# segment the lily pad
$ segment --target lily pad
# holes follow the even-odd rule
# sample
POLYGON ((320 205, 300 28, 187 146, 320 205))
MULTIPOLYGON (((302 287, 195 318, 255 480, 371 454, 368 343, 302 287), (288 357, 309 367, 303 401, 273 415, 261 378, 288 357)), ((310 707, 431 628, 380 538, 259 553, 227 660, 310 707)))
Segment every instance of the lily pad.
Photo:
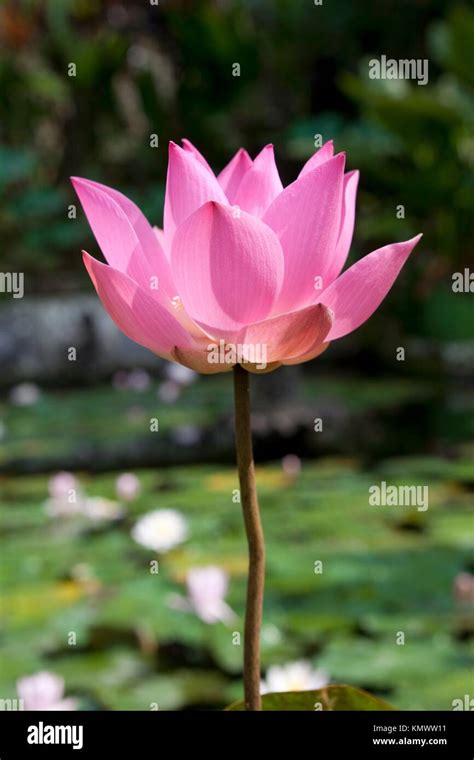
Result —
MULTIPOLYGON (((396 709, 384 701, 360 689, 346 685, 333 685, 319 690, 292 692, 284 692, 267 694, 262 696, 262 710, 267 711, 366 711, 390 711, 396 709)), ((244 701, 239 701, 225 708, 230 711, 245 711, 244 701)))

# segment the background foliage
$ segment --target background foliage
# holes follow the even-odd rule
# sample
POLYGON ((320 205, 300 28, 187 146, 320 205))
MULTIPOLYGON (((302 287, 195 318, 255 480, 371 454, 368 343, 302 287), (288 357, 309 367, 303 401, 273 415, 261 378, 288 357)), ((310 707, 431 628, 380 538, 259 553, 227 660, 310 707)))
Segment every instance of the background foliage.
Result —
MULTIPOLYGON (((424 233, 423 240, 376 318, 300 374, 298 402, 308 411, 303 429, 290 432, 277 419, 275 436, 259 447, 261 496, 268 545, 268 577, 263 644, 263 667, 304 658, 329 673, 331 680, 368 689, 401 708, 451 709, 452 700, 469 692, 474 624, 472 606, 459 602, 452 589, 457 575, 474 570, 469 553, 473 481, 472 294, 451 292, 451 274, 473 264, 474 13, 470 4, 440 0, 339 0, 316 6, 309 0, 175 0, 154 6, 142 0, 7 0, 0 6, 0 230, 2 271, 25 271, 28 296, 62 294, 71 301, 91 287, 81 265, 80 248, 98 251, 82 214, 68 220, 68 205, 76 202, 68 178, 75 173, 117 187, 139 203, 153 223, 161 224, 168 140, 189 137, 219 170, 242 144, 253 154, 273 141, 283 181, 290 182, 313 151, 316 133, 347 151, 348 169, 361 168, 358 212, 351 261, 386 243, 424 233), (430 484, 430 511, 382 512, 367 507, 367 487, 379 481, 430 484), (369 80, 368 61, 383 54, 395 58, 429 58, 429 83, 369 80), (288 480, 278 460, 289 452, 305 459, 300 476, 288 480), (322 409, 329 428, 315 445, 311 421, 322 409), (411 346, 406 363, 394 362, 392 346, 411 346), (314 559, 323 559, 326 570, 320 577, 312 572, 314 559), (395 646, 394 635, 405 630, 407 646, 395 646), (234 63, 241 64, 241 77, 231 76, 234 63), (405 206, 405 219, 396 218, 397 205, 405 206), (152 134, 158 135, 159 148, 149 148, 152 134), (67 76, 70 63, 77 65, 76 77, 67 76)), ((229 378, 201 379, 185 389, 175 404, 162 404, 155 393, 164 371, 157 361, 147 391, 119 391, 110 384, 69 378, 67 387, 43 388, 35 404, 20 406, 6 393, 0 405, 0 476, 4 636, 0 696, 14 696, 16 678, 44 669, 60 673, 85 707, 146 709, 154 701, 163 709, 222 707, 241 696, 241 648, 229 645, 229 629, 168 608, 168 594, 182 590, 186 568, 215 562, 230 572, 230 603, 242 620, 245 583, 245 554, 240 513, 229 497, 237 481, 223 433, 231 411, 229 378), (153 467, 139 471, 143 492, 118 522, 100 527, 50 520, 43 509, 49 474, 59 468, 77 469, 88 493, 114 499, 115 469, 134 466, 136 452, 144 452, 143 420, 158 412, 164 437, 145 461, 153 467), (190 520, 191 540, 164 558, 158 579, 147 573, 151 555, 131 541, 130 528, 139 514, 160 507, 178 508, 190 520), (182 467, 162 467, 177 429, 213 430, 215 461, 203 463, 203 446, 174 441, 182 467), (78 631, 79 645, 73 650, 63 642, 66 630, 78 631)), ((280 389, 278 372, 265 388, 280 389)))

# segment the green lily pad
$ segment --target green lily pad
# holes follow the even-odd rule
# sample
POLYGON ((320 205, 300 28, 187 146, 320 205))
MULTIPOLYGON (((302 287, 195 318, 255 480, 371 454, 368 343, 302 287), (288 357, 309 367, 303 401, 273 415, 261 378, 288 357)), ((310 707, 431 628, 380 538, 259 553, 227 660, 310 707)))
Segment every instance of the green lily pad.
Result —
MULTIPOLYGON (((392 706, 369 693, 354 687, 346 685, 334 685, 318 690, 291 692, 284 692, 267 694, 262 696, 262 709, 269 711, 357 711, 387 711, 396 710, 392 706)), ((226 710, 231 711, 245 711, 244 701, 239 701, 229 706, 226 710)))

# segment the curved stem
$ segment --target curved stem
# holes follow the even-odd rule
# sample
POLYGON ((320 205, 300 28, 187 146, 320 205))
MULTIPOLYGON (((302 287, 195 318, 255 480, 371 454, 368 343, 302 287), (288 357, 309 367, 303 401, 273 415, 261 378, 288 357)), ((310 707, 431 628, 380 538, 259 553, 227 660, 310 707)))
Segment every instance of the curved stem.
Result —
POLYGON ((237 364, 234 369, 235 435, 241 501, 248 546, 249 559, 244 641, 244 685, 245 705, 247 710, 261 710, 260 681, 260 631, 262 619, 265 556, 264 539, 257 498, 250 415, 250 392, 249 373, 237 364))

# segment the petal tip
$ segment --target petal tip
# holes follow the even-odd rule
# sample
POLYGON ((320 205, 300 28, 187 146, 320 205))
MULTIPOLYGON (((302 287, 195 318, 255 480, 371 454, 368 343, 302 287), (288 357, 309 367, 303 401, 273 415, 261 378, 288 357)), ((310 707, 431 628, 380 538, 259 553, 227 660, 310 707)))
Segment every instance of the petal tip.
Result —
POLYGON ((344 171, 346 156, 345 152, 341 152, 310 169, 302 175, 303 179, 310 175, 317 176, 315 173, 321 174, 334 171, 342 174, 344 171))
POLYGON ((257 155, 254 160, 254 166, 256 163, 257 167, 262 160, 269 160, 265 158, 269 154, 274 157, 274 144, 270 143, 265 145, 257 155))
POLYGON ((412 238, 408 240, 400 242, 395 244, 398 248, 399 246, 402 253, 408 249, 408 255, 415 247, 423 236, 423 233, 419 233, 412 238))
POLYGON ((84 265, 87 271, 95 286, 96 279, 94 276, 94 265, 100 263, 86 251, 82 250, 81 252, 84 265))
POLYGON ((316 305, 321 308, 318 309, 325 315, 332 319, 333 319, 334 315, 334 310, 323 303, 322 302, 316 305))
POLYGON ((222 203, 216 200, 211 200, 202 205, 214 211, 223 213, 227 213, 231 211, 233 207, 227 204, 222 203))
POLYGON ((105 193, 111 189, 106 186, 91 179, 75 176, 69 178, 77 194, 80 195, 80 190, 88 191, 92 191, 101 193, 105 193))
POLYGON ((85 250, 83 249, 81 252, 83 260, 84 263, 88 270, 91 266, 102 264, 103 266, 103 262, 101 262, 95 258, 85 250))
POLYGON ((69 179, 74 188, 77 192, 77 188, 88 184, 89 181, 87 179, 77 176, 71 176, 69 179))

